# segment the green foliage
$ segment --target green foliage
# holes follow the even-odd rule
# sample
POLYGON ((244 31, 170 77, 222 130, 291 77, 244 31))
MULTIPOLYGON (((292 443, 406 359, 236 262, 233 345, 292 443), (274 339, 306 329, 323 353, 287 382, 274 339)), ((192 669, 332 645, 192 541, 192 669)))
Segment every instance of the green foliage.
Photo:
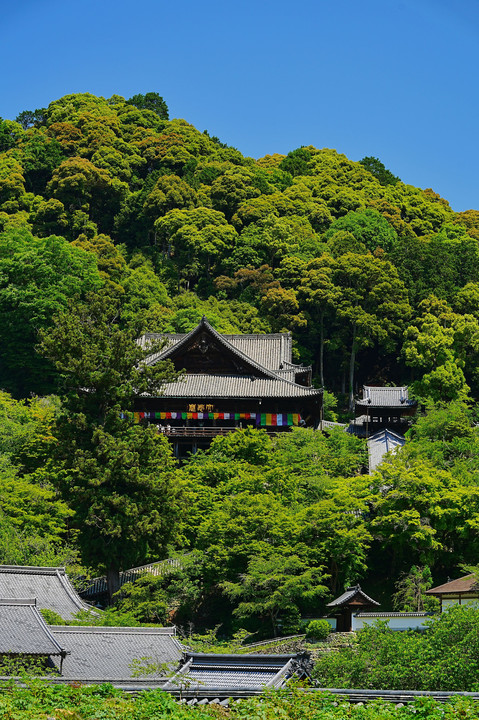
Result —
POLYGON ((334 394, 324 390, 323 393, 323 419, 334 422, 338 421, 336 410, 338 405, 338 401, 334 394))
POLYGON ((71 545, 73 538, 68 526, 71 512, 66 502, 60 499, 45 468, 52 451, 54 440, 51 430, 57 406, 53 400, 34 398, 28 402, 15 400, 4 391, 0 396, 0 562, 7 564, 76 565, 77 552, 71 545))
POLYGON ((51 326, 52 317, 67 306, 68 301, 99 286, 100 279, 94 258, 83 250, 71 246, 62 237, 34 238, 26 229, 3 233, 0 237, 0 337, 3 387, 21 396, 25 396, 31 392, 50 390, 52 386, 52 367, 35 353, 35 346, 38 341, 38 331, 51 326))
POLYGON ((19 123, 22 127, 25 130, 34 125, 39 125, 45 122, 47 111, 44 107, 33 111, 29 110, 22 111, 15 119, 15 122, 19 123))
POLYGON ((430 621, 428 629, 424 632, 394 632, 387 629, 386 623, 379 623, 375 626, 366 627, 358 632, 356 643, 351 647, 323 655, 316 665, 313 674, 323 687, 337 687, 391 689, 477 691, 479 687, 477 660, 479 648, 479 609, 457 605, 450 608, 436 619, 430 621))
MULTIPOLYGON (((394 229, 378 211, 369 209, 350 213, 334 221, 325 235, 325 239, 329 241, 339 232, 346 232, 351 234, 355 240, 368 250, 373 253, 379 248, 387 252, 392 248, 397 241, 397 234, 394 229)), ((348 251, 348 248, 344 248, 343 253, 348 251)))
POLYGON ((316 641, 324 641, 328 637, 331 632, 331 627, 330 623, 326 620, 318 619, 320 620, 313 620, 309 622, 306 628, 306 632, 307 638, 316 641))
POLYGON ((134 106, 140 109, 146 109, 156 113, 161 118, 168 121, 168 107, 164 99, 155 92, 147 92, 145 95, 141 94, 137 94, 128 99, 126 103, 134 106))
POLYGON ((348 581, 364 571, 367 552, 371 538, 364 523, 366 484, 357 477, 357 484, 342 480, 342 473, 359 473, 365 461, 365 447, 363 442, 338 430, 327 437, 315 431, 301 429, 279 435, 272 440, 262 431, 248 429, 215 439, 207 452, 197 453, 183 468, 191 510, 190 516, 185 518, 183 531, 199 553, 194 566, 202 581, 202 595, 196 602, 207 605, 220 593, 228 597, 238 618, 251 629, 257 629, 263 617, 263 631, 269 634, 287 626, 295 628, 299 611, 316 612, 327 585, 335 591, 339 583, 348 581))
POLYGON ((307 148, 301 147, 289 153, 280 164, 280 168, 294 176, 308 175, 308 162, 311 158, 311 153, 307 148))
POLYGON ((227 595, 238 604, 234 611, 234 615, 242 620, 254 617, 266 624, 266 635, 285 635, 299 631, 298 599, 304 602, 313 602, 326 593, 327 589, 323 584, 323 567, 311 568, 305 560, 296 555, 287 555, 277 552, 271 552, 268 557, 251 557, 246 572, 242 574, 238 583, 225 582, 223 587, 227 595), (291 615, 295 616, 296 622, 291 623, 291 615))
POLYGON ((413 717, 434 720, 478 719, 479 715, 475 700, 459 696, 447 703, 438 702, 426 697, 418 698, 402 707, 386 702, 373 702, 366 705, 351 705, 327 692, 305 693, 300 685, 292 685, 284 690, 270 690, 259 696, 235 703, 228 709, 215 705, 190 707, 179 703, 169 694, 160 690, 145 691, 133 698, 107 684, 94 686, 50 685, 44 681, 25 675, 26 688, 9 688, 0 695, 0 710, 5 717, 21 720, 46 720, 50 717, 74 720, 161 720, 223 720, 227 717, 233 720, 298 720, 342 720, 346 717, 355 717, 359 720, 400 720, 413 717))
MULTIPOLYGON (((0 401, 0 557, 4 562, 77 563, 79 546, 88 565, 139 564, 174 549, 193 558, 154 591, 180 621, 224 622, 225 633, 251 586, 268 587, 268 560, 276 583, 272 597, 295 576, 300 592, 278 613, 294 625, 294 614, 315 604, 301 578, 319 567, 331 594, 368 572, 368 582, 384 579, 383 595, 413 563, 445 574, 461 563, 477 563, 479 447, 472 400, 479 395, 479 211, 456 212, 435 192, 404 184, 372 156, 355 163, 334 150, 305 147, 254 161, 181 120, 169 120, 165 99, 153 92, 106 99, 87 93, 69 94, 38 110, 21 112, 16 121, 0 120, 0 355, 3 388, 22 398, 61 390, 63 409, 54 421, 38 401, 18 405, 5 396, 0 401), (219 439, 178 471, 165 443, 142 426, 134 428, 119 419, 119 411, 129 410, 134 393, 148 391, 174 376, 167 367, 138 369, 142 358, 134 339, 143 332, 188 332, 204 314, 221 333, 293 332, 294 362, 312 364, 313 376, 325 391, 325 418, 348 417, 344 399, 349 389, 350 405, 359 385, 409 385, 426 410, 411 431, 405 447, 369 480, 360 477, 367 465, 365 443, 340 431, 328 434, 299 430, 272 438, 250 431, 219 439), (188 500, 188 513, 179 513, 181 492, 188 500), (44 357, 37 354, 40 331, 44 357)), ((260 610, 247 622, 259 622, 260 610)))
POLYGON ((396 584, 397 590, 393 598, 394 605, 395 609, 405 612, 420 612, 424 611, 429 612, 439 611, 439 602, 438 598, 425 595, 426 591, 431 588, 433 584, 431 570, 427 567, 422 567, 412 566, 408 574, 404 572, 396 584))
POLYGON ((359 162, 364 167, 379 181, 381 185, 395 185, 399 182, 399 178, 393 175, 384 165, 379 159, 371 156, 361 158, 359 162))
MULTIPOLYGON (((479 389, 477 330, 467 316, 477 314, 473 287, 479 271, 479 224, 473 212, 454 214, 446 201, 431 190, 424 191, 401 182, 375 157, 364 157, 358 164, 332 150, 301 146, 285 156, 272 155, 255 162, 180 120, 169 121, 167 103, 154 91, 124 99, 117 95, 107 99, 86 93, 66 95, 45 108, 21 113, 16 121, 0 121, 0 228, 32 227, 35 234, 46 238, 53 235, 95 244, 95 237, 107 234, 115 246, 124 241, 132 255, 138 251, 153 262, 152 269, 168 291, 171 304, 178 289, 230 305, 237 300, 253 305, 257 313, 256 327, 262 330, 294 330, 303 361, 312 361, 321 383, 337 394, 348 370, 344 347, 349 347, 350 386, 366 381, 385 379, 378 376, 396 364, 404 321, 409 325, 397 377, 388 380, 405 382, 409 371, 420 396, 438 398, 462 397, 479 389), (437 335, 433 327, 425 327, 419 303, 432 294, 455 305, 454 341, 448 357, 429 366, 411 354, 411 344, 423 345, 437 335), (263 264, 272 269, 268 282, 257 282, 263 264), (323 253, 326 248, 339 263, 334 273, 323 253), (411 308, 406 307, 406 293, 398 288, 397 277, 404 283, 411 308), (369 347, 378 355, 377 364, 371 368, 369 347), (357 274, 362 279, 366 294, 353 279, 357 274), (378 318, 366 307, 378 304, 378 318), (382 290, 391 301, 381 301, 382 290)), ((159 308, 171 305, 145 295, 142 307, 137 293, 131 312, 150 306, 149 322, 158 326, 159 308)), ((16 380, 6 386, 25 396, 29 390, 16 380)), ((38 301, 47 292, 40 284, 38 301)), ((145 265, 139 276, 149 274, 145 265)))
POLYGON ((40 608, 40 612, 43 618, 48 625, 63 625, 67 624, 66 622, 59 614, 52 610, 47 608, 40 608))
POLYGON ((461 483, 467 485, 476 483, 477 474, 479 470, 479 432, 473 414, 468 406, 463 403, 458 401, 448 403, 430 404, 424 414, 419 417, 409 432, 409 441, 403 449, 401 456, 406 463, 420 460, 428 462, 435 467, 451 472, 461 483))
POLYGON ((73 620, 67 622, 63 622, 64 625, 81 626, 116 627, 139 627, 147 623, 140 622, 132 612, 120 610, 117 606, 108 606, 104 610, 98 611, 97 615, 92 615, 90 611, 82 610, 76 613, 73 620))
POLYGON ((164 589, 164 579, 160 576, 156 576, 150 573, 145 573, 133 582, 124 584, 117 593, 119 597, 118 611, 123 612, 130 613, 135 619, 141 622, 153 623, 164 625, 167 619, 168 601, 166 593, 164 589))

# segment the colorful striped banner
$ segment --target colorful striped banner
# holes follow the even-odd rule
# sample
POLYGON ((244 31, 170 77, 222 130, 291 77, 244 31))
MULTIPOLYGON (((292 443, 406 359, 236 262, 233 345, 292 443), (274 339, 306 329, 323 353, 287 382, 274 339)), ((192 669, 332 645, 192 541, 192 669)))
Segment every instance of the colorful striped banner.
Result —
POLYGON ((161 420, 185 420, 189 419, 200 420, 255 420, 258 427, 285 427, 298 426, 301 420, 300 414, 296 413, 248 413, 212 412, 207 413, 193 412, 180 412, 153 411, 149 412, 134 412, 120 413, 120 418, 133 420, 138 423, 145 419, 150 421, 161 420))

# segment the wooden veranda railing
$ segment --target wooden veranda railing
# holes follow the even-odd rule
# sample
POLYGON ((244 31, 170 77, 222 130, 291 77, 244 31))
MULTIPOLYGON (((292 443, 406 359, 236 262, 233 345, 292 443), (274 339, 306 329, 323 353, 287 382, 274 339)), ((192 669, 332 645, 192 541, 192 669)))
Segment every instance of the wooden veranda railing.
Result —
MULTIPOLYGON (((163 426, 158 429, 158 432, 172 438, 188 437, 195 438, 210 438, 228 434, 241 428, 236 426, 228 427, 215 427, 211 426, 199 427, 183 427, 163 426)), ((290 427, 281 427, 272 429, 268 429, 263 427, 261 429, 266 431, 269 434, 274 434, 280 431, 288 431, 290 427)))

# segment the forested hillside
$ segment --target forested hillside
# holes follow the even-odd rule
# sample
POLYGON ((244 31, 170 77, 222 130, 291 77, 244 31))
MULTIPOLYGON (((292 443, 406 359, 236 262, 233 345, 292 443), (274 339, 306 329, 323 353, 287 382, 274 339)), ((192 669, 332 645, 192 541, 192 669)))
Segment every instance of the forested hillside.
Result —
POLYGON ((16 120, 0 120, 0 379, 0 563, 66 563, 82 572, 114 571, 176 552, 185 559, 174 577, 145 585, 143 619, 164 621, 168 612, 182 622, 254 624, 265 617, 271 631, 296 628, 300 612, 315 613, 329 594, 362 577, 384 595, 412 565, 430 568, 440 579, 464 562, 477 563, 479 548, 479 435, 474 423, 474 401, 479 393, 479 210, 456 213, 435 191, 406 185, 373 156, 355 163, 334 150, 304 147, 255 160, 180 119, 169 120, 166 102, 154 92, 129 98, 70 94, 39 110, 22 112, 16 120), (108 343, 130 342, 140 332, 186 332, 204 315, 221 333, 292 331, 296 361, 312 364, 316 385, 329 391, 328 402, 342 415, 362 384, 407 384, 426 413, 419 419, 404 450, 372 477, 362 474, 367 463, 362 441, 338 432, 327 438, 303 429, 272 440, 259 431, 218 440, 180 469, 174 467, 166 441, 153 437, 147 428, 121 428, 117 420, 135 385, 112 352, 109 373, 95 364, 108 343), (131 467, 137 458, 138 474, 115 480, 112 467, 131 467), (74 387, 93 387, 98 394, 78 403, 74 387), (89 312, 91 333, 77 331, 89 312), (92 398, 104 398, 96 415, 92 398), (154 480, 162 467, 161 494, 154 480), (89 347, 88 361, 76 360, 89 347))
POLYGON ((356 163, 333 150, 305 147, 254 161, 181 120, 169 121, 165 102, 154 93, 125 100, 117 95, 107 100, 87 94, 65 96, 45 109, 20 114, 18 123, 5 119, 0 126, 0 222, 2 230, 0 324, 4 388, 21 395, 45 390, 44 375, 34 354, 35 334, 69 298, 109 281, 121 294, 129 316, 146 310, 144 325, 150 330, 189 330, 204 311, 220 331, 293 331, 299 359, 312 363, 330 391, 347 391, 351 361, 358 372, 352 388, 366 382, 416 382, 418 394, 448 400, 478 389, 479 249, 479 211, 454 213, 446 201, 433 192, 404 184, 372 157, 356 163))

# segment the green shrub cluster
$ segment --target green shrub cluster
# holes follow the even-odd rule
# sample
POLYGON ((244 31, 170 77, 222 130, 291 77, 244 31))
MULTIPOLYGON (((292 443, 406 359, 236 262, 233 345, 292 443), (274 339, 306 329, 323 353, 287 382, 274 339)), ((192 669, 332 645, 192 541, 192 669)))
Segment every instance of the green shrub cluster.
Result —
POLYGON ((317 620, 312 620, 307 626, 306 630, 307 638, 316 641, 324 641, 328 636, 331 632, 331 626, 327 620, 319 619, 317 620))
POLYGON ((319 659, 312 673, 322 687, 331 687, 410 690, 479 691, 479 608, 456 605, 435 620, 431 619, 429 628, 425 631, 394 632, 388 629, 386 623, 364 628, 357 633, 357 640, 354 645, 326 655, 319 659))
POLYGON ((231 720, 343 720, 350 717, 359 720, 385 720, 413 718, 417 720, 453 720, 461 718, 474 719, 479 718, 479 704, 472 700, 459 697, 448 703, 442 704, 428 698, 421 698, 408 705, 397 707, 394 703, 374 702, 364 706, 351 704, 326 693, 305 693, 299 688, 294 688, 290 691, 275 691, 234 704, 228 709, 215 705, 199 707, 190 707, 180 704, 167 694, 159 690, 142 692, 137 698, 132 698, 108 685, 87 687, 51 686, 41 681, 28 680, 26 689, 15 689, 11 686, 0 689, 0 717, 10 720, 165 720, 221 720, 227 718, 231 720))

